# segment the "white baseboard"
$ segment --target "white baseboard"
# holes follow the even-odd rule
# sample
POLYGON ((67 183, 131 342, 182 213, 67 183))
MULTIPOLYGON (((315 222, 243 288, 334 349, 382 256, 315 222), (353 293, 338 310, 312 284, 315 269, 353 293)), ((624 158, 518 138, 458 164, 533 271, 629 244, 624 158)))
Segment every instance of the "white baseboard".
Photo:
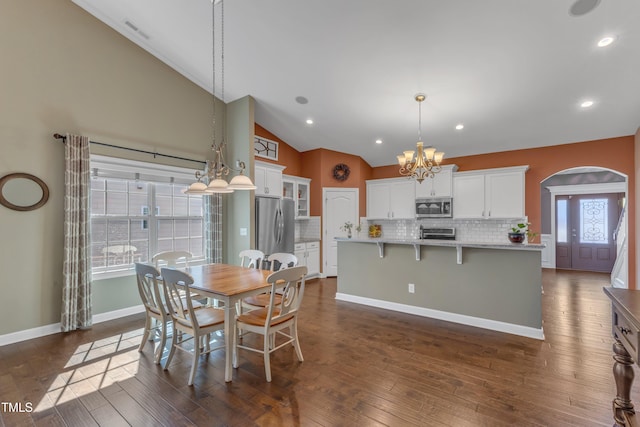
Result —
MULTIPOLYGON (((0 346, 11 344, 27 340, 41 337, 57 333, 61 333, 61 323, 55 323, 25 330, 15 332, 3 335, 0 335, 0 346)), ((93 316, 93 324, 99 323, 139 313, 144 312, 144 306, 142 305, 135 306, 98 314, 93 316)))
POLYGON ((530 327, 470 316, 403 304, 340 293, 336 293, 336 300, 346 301, 390 310, 457 323, 516 335, 523 336, 540 340, 544 340, 543 328, 538 329, 530 327))
POLYGON ((625 282, 619 278, 616 277, 612 282, 611 285, 616 288, 627 288, 627 286, 625 282))

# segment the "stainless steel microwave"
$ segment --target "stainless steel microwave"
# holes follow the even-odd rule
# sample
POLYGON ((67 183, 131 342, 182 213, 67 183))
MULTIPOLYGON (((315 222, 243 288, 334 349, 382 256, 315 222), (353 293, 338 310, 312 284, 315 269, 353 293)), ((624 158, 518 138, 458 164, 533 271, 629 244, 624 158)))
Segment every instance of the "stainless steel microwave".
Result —
POLYGON ((452 217, 452 198, 418 198, 415 203, 416 209, 415 208, 417 218, 441 218, 452 217))

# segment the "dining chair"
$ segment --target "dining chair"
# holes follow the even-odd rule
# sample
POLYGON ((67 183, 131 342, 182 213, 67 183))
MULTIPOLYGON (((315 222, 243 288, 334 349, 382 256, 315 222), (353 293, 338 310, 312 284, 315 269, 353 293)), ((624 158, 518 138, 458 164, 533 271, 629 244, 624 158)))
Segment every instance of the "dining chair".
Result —
MULTIPOLYGON (((188 251, 164 251, 155 254, 152 258, 152 261, 158 270, 163 267, 177 268, 181 262, 184 262, 184 267, 188 269, 189 263, 193 257, 192 253, 188 251)), ((197 300, 202 298, 198 293, 192 292, 190 297, 197 300)), ((213 304, 217 305, 217 301, 209 301, 208 304, 213 305, 213 304)))
POLYGON ((162 268, 161 273, 164 283, 165 298, 174 327, 171 346, 164 369, 168 369, 176 349, 192 353, 193 357, 191 370, 188 381, 189 386, 193 385, 199 357, 203 354, 207 354, 219 348, 224 348, 224 344, 213 348, 210 347, 211 333, 224 329, 224 310, 211 307, 204 307, 194 310, 194 301, 190 298, 185 298, 181 296, 191 294, 190 287, 194 282, 193 278, 186 272, 170 268, 162 268), (192 341, 191 345, 185 345, 192 341), (182 332, 182 334, 175 333, 182 332))
POLYGON ((274 253, 269 255, 267 259, 270 264, 270 271, 277 271, 282 270, 286 268, 293 267, 297 266, 298 262, 298 258, 294 254, 288 253, 274 253))
POLYGON ((236 327, 233 332, 233 367, 238 368, 237 349, 245 349, 263 354, 266 379, 267 382, 271 382, 270 354, 290 343, 294 346, 297 357, 300 362, 304 360, 299 344, 297 328, 298 313, 304 293, 307 266, 302 266, 285 269, 268 275, 267 281, 271 286, 269 306, 236 316, 236 327), (251 332, 263 335, 263 342, 262 349, 243 344, 239 344, 239 333, 241 329, 244 334, 251 332), (282 294, 281 302, 277 304, 276 299, 277 294, 282 294), (278 337, 284 337, 284 342, 278 343, 278 337), (282 331, 288 328, 288 333, 282 331))
MULTIPOLYGON (((279 271, 288 268, 297 266, 298 260, 294 254, 286 253, 275 253, 268 256, 267 260, 270 262, 270 271, 279 271), (277 261, 277 267, 275 266, 277 261)), ((242 306, 251 310, 256 308, 265 307, 269 304, 270 298, 270 292, 266 292, 264 293, 245 298, 242 302, 242 306)), ((276 295, 276 301, 279 305, 281 299, 280 295, 276 295)), ((239 310, 238 314, 241 314, 239 310)))
POLYGON ((156 268, 160 268, 163 266, 172 267, 177 267, 179 262, 183 261, 186 268, 193 257, 193 253, 186 251, 163 251, 155 254, 152 258, 152 262, 155 264, 156 268))
POLYGON ((265 257, 264 253, 259 250, 248 249, 240 251, 239 256, 241 260, 240 265, 244 267, 262 269, 262 261, 265 257))
POLYGON ((167 324, 171 319, 163 302, 158 279, 160 274, 154 266, 140 263, 135 263, 135 267, 138 290, 145 309, 146 316, 143 336, 138 351, 141 353, 149 338, 152 331, 155 335, 159 334, 160 340, 160 345, 155 349, 154 362, 159 365, 165 346, 167 335, 167 324))

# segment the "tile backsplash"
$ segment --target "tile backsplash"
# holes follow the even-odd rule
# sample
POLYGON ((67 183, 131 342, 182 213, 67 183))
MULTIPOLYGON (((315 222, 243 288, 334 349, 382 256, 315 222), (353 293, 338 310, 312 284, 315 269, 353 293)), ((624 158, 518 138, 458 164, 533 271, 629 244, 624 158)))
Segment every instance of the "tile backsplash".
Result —
POLYGON ((470 242, 503 243, 508 242, 507 234, 515 224, 529 221, 525 218, 503 219, 440 219, 418 220, 368 220, 365 218, 361 218, 361 224, 363 224, 363 236, 366 236, 366 232, 369 224, 380 224, 382 228, 382 237, 392 239, 418 239, 420 224, 424 227, 444 227, 448 228, 453 227, 456 231, 456 240, 470 242))
POLYGON ((295 220, 295 241, 306 240, 320 240, 321 233, 320 216, 313 216, 306 219, 295 220))

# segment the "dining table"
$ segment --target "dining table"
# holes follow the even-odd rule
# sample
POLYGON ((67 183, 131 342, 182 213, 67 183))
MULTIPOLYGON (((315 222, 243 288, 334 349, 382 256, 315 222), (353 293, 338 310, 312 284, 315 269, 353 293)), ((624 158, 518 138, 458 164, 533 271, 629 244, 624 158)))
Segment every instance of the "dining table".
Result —
POLYGON ((204 297, 215 299, 224 302, 224 331, 225 353, 225 382, 232 382, 233 370, 233 336, 236 326, 236 303, 247 297, 265 292, 270 286, 266 279, 272 272, 270 271, 219 263, 214 264, 194 265, 185 269, 193 277, 194 283, 189 287, 204 297))

